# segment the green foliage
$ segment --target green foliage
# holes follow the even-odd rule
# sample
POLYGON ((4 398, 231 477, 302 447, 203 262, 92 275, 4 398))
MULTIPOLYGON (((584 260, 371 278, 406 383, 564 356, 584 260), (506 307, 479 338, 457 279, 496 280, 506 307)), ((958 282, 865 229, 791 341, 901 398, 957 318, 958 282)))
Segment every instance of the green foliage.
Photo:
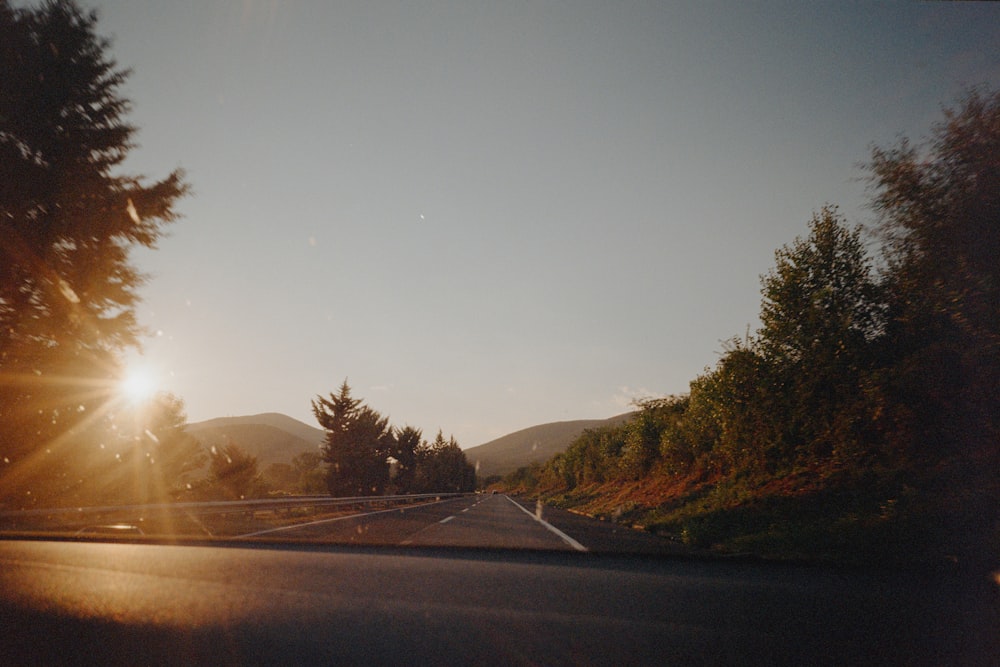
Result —
POLYGON ((507 491, 516 493, 533 491, 537 488, 539 480, 539 474, 543 467, 536 463, 528 466, 523 466, 505 476, 502 481, 502 485, 507 491))
POLYGON ((870 418, 862 386, 875 366, 873 341, 882 333, 884 304, 862 242, 860 229, 848 230, 834 208, 826 207, 810 221, 810 235, 776 251, 776 267, 762 278, 761 324, 757 342, 776 395, 766 396, 782 420, 783 450, 796 452, 800 459, 834 456, 847 460, 863 454, 870 443, 864 441, 870 418))
POLYGON ((659 454, 661 435, 666 426, 666 411, 657 402, 647 402, 635 417, 624 425, 624 441, 618 463, 621 476, 630 479, 636 479, 648 473, 659 454))
POLYGON ((903 139, 895 148, 875 149, 868 168, 888 265, 885 281, 889 295, 889 333, 886 354, 891 363, 881 388, 886 392, 886 430, 895 447, 923 458, 976 456, 986 465, 996 465, 1000 444, 1000 260, 1000 92, 970 91, 949 110, 924 144, 915 146, 903 139))
POLYGON ((691 382, 688 396, 646 402, 629 424, 585 432, 563 453, 536 469, 523 469, 503 480, 507 489, 532 490, 567 505, 607 496, 635 522, 644 513, 622 493, 623 481, 642 489, 672 489, 657 506, 647 507, 645 521, 651 529, 668 532, 694 546, 871 562, 976 553, 999 545, 1000 476, 1000 178, 1000 94, 973 90, 935 127, 931 139, 918 149, 905 140, 889 150, 876 148, 868 168, 886 257, 880 276, 867 255, 860 228, 849 229, 835 208, 827 205, 809 221, 809 235, 777 250, 774 268, 762 277, 761 327, 754 338, 730 340, 716 365, 691 382))
POLYGON ((679 417, 677 428, 664 436, 664 449, 674 456, 673 468, 678 471, 690 470, 694 461, 719 471, 754 470, 764 467, 776 451, 767 391, 770 385, 767 365, 759 351, 738 341, 732 341, 714 370, 707 372, 691 383, 691 393, 685 409, 679 417))
POLYGON ((57 467, 45 463, 40 468, 47 473, 31 481, 32 496, 43 495, 48 503, 87 505, 92 504, 114 504, 161 503, 190 497, 202 478, 207 457, 200 443, 184 431, 186 419, 181 400, 167 393, 160 393, 147 401, 115 413, 109 413, 85 427, 76 427, 67 435, 74 444, 73 450, 65 452, 57 467))
POLYGON ((117 429, 120 434, 131 431, 133 442, 145 443, 150 465, 149 480, 144 484, 141 480, 136 486, 139 490, 138 502, 160 502, 186 498, 203 474, 203 469, 208 457, 200 443, 185 431, 186 418, 182 400, 168 393, 159 393, 152 400, 132 411, 131 429, 119 424, 117 429))
POLYGON ((289 492, 296 489, 299 481, 299 476, 291 464, 274 462, 268 465, 263 471, 261 475, 264 484, 269 491, 285 492, 289 492))
POLYGON ((415 477, 418 465, 418 455, 423 443, 421 430, 407 425, 402 429, 396 430, 391 455, 396 462, 393 483, 398 490, 410 490, 415 488, 415 477))
POLYGON ((389 465, 388 460, 393 448, 393 434, 388 419, 351 396, 350 389, 345 379, 338 394, 330 394, 329 400, 318 396, 312 403, 314 414, 322 427, 327 430, 327 437, 322 449, 324 460, 328 463, 327 486, 331 496, 346 496, 377 495, 383 493, 389 482, 389 465))
POLYGON ((129 74, 108 57, 109 42, 96 34, 96 14, 82 12, 72 0, 49 1, 37 8, 14 8, 7 2, 0 3, 0 181, 0 447, 9 463, 3 469, 5 491, 18 496, 27 486, 36 499, 49 479, 79 479, 80 449, 114 435, 100 433, 112 409, 114 380, 120 374, 119 352, 136 344, 140 331, 134 312, 143 278, 129 262, 129 250, 136 245, 153 248, 165 225, 175 219, 174 203, 188 191, 179 171, 158 182, 117 172, 133 146, 136 129, 125 120, 131 104, 120 92, 129 74))
POLYGON ((762 280, 762 294, 760 344, 764 354, 775 363, 795 367, 811 361, 833 362, 846 356, 853 356, 881 331, 882 303, 861 238, 861 228, 847 229, 835 207, 826 206, 809 223, 810 235, 805 239, 797 238, 791 246, 784 246, 775 253, 776 265, 762 280))
POLYGON ((417 450, 417 467, 413 487, 417 492, 451 492, 472 491, 475 487, 475 469, 467 460, 454 437, 445 440, 442 432, 439 430, 434 442, 429 445, 425 443, 417 450))
POLYGON ((320 454, 312 452, 305 452, 293 458, 292 466, 297 476, 296 490, 301 493, 310 495, 323 493, 327 491, 324 472, 321 467, 323 459, 320 454))
POLYGON ((210 457, 210 471, 209 482, 211 491, 225 499, 242 499, 262 496, 265 492, 256 457, 250 455, 236 444, 228 444, 218 448, 213 448, 210 457))
POLYGON ((421 430, 408 426, 398 431, 389 425, 388 419, 353 397, 346 379, 337 394, 330 394, 329 398, 318 397, 312 403, 314 413, 319 423, 328 432, 323 449, 323 460, 328 464, 326 479, 328 492, 336 496, 378 495, 390 490, 401 493, 420 492, 472 491, 475 487, 475 470, 453 437, 446 441, 440 430, 434 443, 430 445, 423 441, 421 430))

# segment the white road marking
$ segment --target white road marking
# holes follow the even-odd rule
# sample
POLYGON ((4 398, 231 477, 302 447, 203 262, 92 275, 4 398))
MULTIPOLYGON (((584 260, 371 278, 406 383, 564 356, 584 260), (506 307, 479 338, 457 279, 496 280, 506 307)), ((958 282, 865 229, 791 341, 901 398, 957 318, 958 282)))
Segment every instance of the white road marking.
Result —
POLYGON ((257 536, 272 533, 297 529, 304 527, 318 525, 340 521, 354 519, 390 512, 403 512, 410 509, 431 505, 443 502, 447 502, 447 500, 439 500, 428 503, 424 503, 375 511, 371 512, 346 515, 338 517, 284 526, 236 536, 233 539, 257 536))
POLYGON ((534 514, 512 499, 505 495, 506 498, 517 507, 552 532, 561 538, 565 542, 575 550, 583 552, 588 552, 587 548, 566 534, 543 519, 538 515, 534 514))
POLYGON ((445 518, 439 521, 440 524, 444 524, 456 517, 453 515, 445 518))

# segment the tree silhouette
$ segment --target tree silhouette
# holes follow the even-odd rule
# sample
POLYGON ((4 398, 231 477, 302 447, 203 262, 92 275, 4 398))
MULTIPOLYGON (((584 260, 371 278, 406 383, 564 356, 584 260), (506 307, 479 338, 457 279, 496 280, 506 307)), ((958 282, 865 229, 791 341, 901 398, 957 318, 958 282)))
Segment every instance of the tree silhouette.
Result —
POLYGON ((392 430, 387 419, 351 395, 350 388, 346 380, 342 384, 338 394, 330 394, 329 398, 318 397, 312 402, 313 410, 318 422, 327 432, 322 451, 324 460, 328 463, 327 484, 330 494, 336 496, 378 495, 384 491, 389 481, 389 466, 388 459, 392 452, 394 441, 392 430))
POLYGON ((424 492, 453 492, 470 491, 475 488, 475 467, 468 462, 464 453, 453 436, 446 441, 440 428, 433 443, 424 443, 417 451, 417 467, 414 484, 417 490, 424 492))
MULTIPOLYGON (((833 455, 852 458, 864 448, 862 430, 869 421, 861 386, 873 364, 871 343, 883 332, 884 300, 872 272, 859 229, 848 229, 834 207, 825 207, 810 221, 810 235, 776 251, 776 267, 762 278, 762 299, 759 344, 764 360, 784 407, 775 412, 773 402, 767 409, 782 416, 790 446, 806 457, 833 455)), ((754 384, 760 384, 762 377, 757 377, 754 384)))
POLYGON ((955 108, 948 109, 925 143, 915 146, 905 139, 889 149, 876 148, 868 166, 875 207, 887 248, 889 307, 889 352, 894 370, 889 381, 895 424, 907 426, 897 437, 923 449, 923 455, 934 457, 975 453, 983 470, 1000 459, 1000 307, 1000 92, 973 89, 963 96, 955 108))
POLYGON ((397 471, 393 481, 396 487, 403 493, 412 491, 415 477, 417 462, 417 453, 421 446, 422 440, 422 430, 407 425, 402 429, 397 429, 394 434, 394 442, 392 454, 397 463, 397 471))
POLYGON ((84 12, 71 0, 51 0, 37 8, 15 9, 5 0, 0 0, 0 179, 0 442, 5 457, 16 467, 42 446, 52 448, 65 433, 100 414, 119 370, 118 353, 137 342, 140 331, 134 311, 144 276, 129 263, 129 250, 136 245, 154 247, 165 225, 175 219, 174 204, 188 190, 180 170, 149 184, 143 176, 119 174, 118 169, 134 145, 135 128, 125 120, 131 104, 119 91, 129 75, 107 55, 111 43, 95 33, 97 14, 84 12))
POLYGON ((210 474, 209 481, 214 491, 220 493, 227 499, 243 499, 256 496, 262 491, 261 476, 259 472, 257 458, 249 454, 242 448, 235 444, 231 443, 218 448, 213 448, 210 457, 210 474))

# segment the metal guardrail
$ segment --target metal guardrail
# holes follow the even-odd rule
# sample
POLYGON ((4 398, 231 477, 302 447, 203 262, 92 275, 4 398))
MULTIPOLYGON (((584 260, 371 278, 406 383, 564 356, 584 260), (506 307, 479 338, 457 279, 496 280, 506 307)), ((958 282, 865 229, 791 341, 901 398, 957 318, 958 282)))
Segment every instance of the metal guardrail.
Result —
POLYGON ((285 509, 365 504, 393 503, 461 496, 465 493, 430 493, 387 496, 336 497, 326 496, 292 496, 246 500, 164 503, 117 506, 43 508, 0 512, 0 519, 9 519, 44 516, 88 516, 114 514, 159 513, 177 513, 187 515, 200 515, 242 513, 285 509))

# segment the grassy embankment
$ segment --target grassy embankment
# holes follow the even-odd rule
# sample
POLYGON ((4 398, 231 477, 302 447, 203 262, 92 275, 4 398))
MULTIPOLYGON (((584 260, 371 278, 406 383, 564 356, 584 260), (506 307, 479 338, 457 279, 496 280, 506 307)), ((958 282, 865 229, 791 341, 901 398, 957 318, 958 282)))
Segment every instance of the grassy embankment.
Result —
POLYGON ((980 518, 989 515, 989 481, 981 479, 975 484, 945 484, 944 477, 968 479, 968 475, 942 474, 935 480, 923 479, 897 471, 870 471, 859 473, 831 465, 799 469, 773 475, 723 477, 702 472, 677 477, 655 471, 639 480, 584 485, 571 489, 558 486, 508 489, 528 493, 558 507, 652 532, 702 551, 721 554, 749 554, 769 559, 815 561, 870 566, 889 566, 952 563, 975 566, 997 564, 1000 553, 1000 526, 985 524, 980 518))

